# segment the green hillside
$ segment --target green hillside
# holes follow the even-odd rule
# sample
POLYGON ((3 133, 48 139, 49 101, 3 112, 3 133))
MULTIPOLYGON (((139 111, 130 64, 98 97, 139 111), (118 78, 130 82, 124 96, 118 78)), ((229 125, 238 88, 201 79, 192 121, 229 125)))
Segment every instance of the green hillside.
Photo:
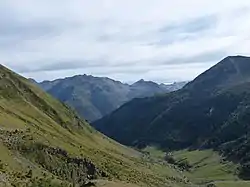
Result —
POLYGON ((203 150, 193 150, 185 149, 177 151, 170 152, 168 151, 164 151, 158 147, 152 146, 148 146, 141 151, 149 155, 151 159, 160 160, 165 160, 170 164, 172 168, 179 170, 194 186, 199 187, 223 187, 234 186, 247 187, 250 185, 250 181, 240 179, 238 175, 239 170, 238 169, 238 165, 228 160, 217 152, 213 150, 209 149, 203 150))
POLYGON ((0 186, 12 186, 17 187, 28 186, 32 187, 59 186, 67 186, 72 185, 81 186, 88 181, 92 180, 97 183, 97 186, 102 186, 102 181, 104 181, 103 185, 120 186, 180 186, 178 187, 191 185, 182 174, 177 170, 173 169, 167 164, 163 164, 144 157, 143 154, 121 145, 106 137, 90 127, 86 121, 82 120, 68 107, 42 91, 36 85, 2 66, 0 66, 0 186))

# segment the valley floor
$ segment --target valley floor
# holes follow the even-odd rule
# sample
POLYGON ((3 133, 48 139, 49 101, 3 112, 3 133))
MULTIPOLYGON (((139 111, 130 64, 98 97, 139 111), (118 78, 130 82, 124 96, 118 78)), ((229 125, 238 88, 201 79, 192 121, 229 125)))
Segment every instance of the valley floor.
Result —
POLYGON ((191 151, 187 150, 184 150, 168 153, 167 154, 159 149, 153 146, 149 146, 144 149, 143 152, 158 160, 166 160, 166 155, 172 156, 170 157, 173 158, 173 162, 176 162, 171 166, 175 168, 174 169, 178 170, 185 176, 190 180, 190 182, 196 186, 209 186, 209 184, 214 185, 213 187, 250 187, 250 181, 244 181, 240 179, 237 175, 237 165, 227 161, 221 157, 218 153, 212 150, 195 150, 191 151))
POLYGON ((107 181, 103 180, 95 180, 97 181, 92 181, 95 183, 97 187, 140 187, 134 184, 130 184, 122 182, 107 181))

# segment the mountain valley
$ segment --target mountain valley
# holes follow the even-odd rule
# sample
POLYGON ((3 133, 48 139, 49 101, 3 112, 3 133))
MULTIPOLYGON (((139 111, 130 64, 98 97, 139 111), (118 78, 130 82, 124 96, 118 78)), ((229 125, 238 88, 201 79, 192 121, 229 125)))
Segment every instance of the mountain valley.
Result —
MULTIPOLYGON (((136 95, 131 96, 131 100, 109 114, 91 124, 77 114, 67 103, 63 103, 42 90, 36 82, 26 79, 1 65, 0 68, 0 186, 17 187, 79 186, 114 187, 219 187, 249 187, 250 143, 249 135, 250 97, 250 57, 232 56, 226 58, 187 84, 183 88, 173 91, 156 95, 154 89, 148 96, 136 95)), ((75 89, 59 80, 42 86, 44 90, 54 90, 61 94, 61 88, 65 88, 63 94, 70 97, 75 89)), ((134 84, 134 89, 139 90, 149 90, 148 85, 152 87, 158 84, 141 80, 134 84)), ((79 90, 83 80, 81 75, 79 81, 79 90)), ((88 76, 83 79, 90 79, 89 85, 93 78, 88 76)), ((86 97, 76 96, 84 101, 86 97)), ((109 85, 114 80, 109 80, 109 85)), ((111 94, 106 94, 114 98, 111 94)))

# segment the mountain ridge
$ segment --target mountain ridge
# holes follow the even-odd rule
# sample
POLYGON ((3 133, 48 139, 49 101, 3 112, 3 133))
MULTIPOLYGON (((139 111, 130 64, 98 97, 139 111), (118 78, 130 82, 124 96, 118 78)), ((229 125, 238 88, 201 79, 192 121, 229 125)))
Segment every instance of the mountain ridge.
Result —
POLYGON ((158 84, 151 81, 146 81, 142 79, 130 85, 128 84, 105 77, 95 77, 91 75, 85 75, 77 75, 72 77, 68 77, 63 79, 57 79, 53 81, 45 81, 38 83, 39 86, 52 95, 75 109, 79 115, 83 117, 89 121, 94 121, 110 113, 121 106, 123 104, 129 101, 134 98, 148 97, 157 94, 163 94, 168 92, 177 90, 185 84, 184 82, 168 85, 158 84))
POLYGON ((190 89, 195 89, 200 91, 200 90, 199 86, 203 84, 206 80, 206 89, 212 89, 213 86, 216 90, 216 88, 221 86, 222 85, 224 87, 228 87, 242 83, 249 81, 249 72, 243 70, 247 70, 250 68, 250 64, 245 62, 250 60, 250 57, 238 56, 228 56, 211 68, 203 73, 191 82, 190 82, 183 88, 190 89), (213 85, 214 82, 217 82, 218 85, 213 85), (204 77, 206 77, 206 78, 204 81, 204 77), (214 80, 217 78, 219 80, 214 80), (194 88, 197 86, 199 88, 194 88), (203 78, 203 80, 199 79, 203 78), (237 63, 234 62, 237 61, 237 63), (213 76, 208 76, 211 75, 213 76))
POLYGON ((127 103, 109 115, 95 122, 93 126, 108 136, 120 142, 131 146, 144 147, 154 143, 164 149, 174 150, 179 149, 192 148, 196 149, 203 148, 213 148, 219 151, 230 159, 232 158, 241 164, 242 176, 249 178, 248 172, 247 168, 249 164, 245 161, 250 159, 247 155, 250 154, 250 149, 246 148, 250 143, 247 137, 250 127, 247 122, 249 111, 249 106, 250 93, 249 89, 250 81, 250 57, 234 56, 236 57, 227 57, 192 81, 178 91, 159 96, 143 99, 136 99, 127 103), (241 143, 244 139, 245 143, 241 143))

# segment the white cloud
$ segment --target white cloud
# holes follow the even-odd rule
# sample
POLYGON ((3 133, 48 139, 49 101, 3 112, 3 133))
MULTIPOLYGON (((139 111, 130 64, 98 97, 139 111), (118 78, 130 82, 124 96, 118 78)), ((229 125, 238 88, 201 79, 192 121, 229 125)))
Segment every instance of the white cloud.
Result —
POLYGON ((249 55, 250 39, 250 24, 246 24, 250 17, 250 2, 246 0, 223 0, 219 1, 211 0, 177 0, 173 1, 167 0, 74 0, 36 0, 1 0, 0 5, 0 56, 1 62, 11 68, 27 76, 31 76, 39 80, 48 79, 86 73, 101 76, 109 76, 127 82, 134 81, 141 78, 150 79, 161 82, 190 79, 211 66, 227 55, 234 55, 238 54, 249 55))

